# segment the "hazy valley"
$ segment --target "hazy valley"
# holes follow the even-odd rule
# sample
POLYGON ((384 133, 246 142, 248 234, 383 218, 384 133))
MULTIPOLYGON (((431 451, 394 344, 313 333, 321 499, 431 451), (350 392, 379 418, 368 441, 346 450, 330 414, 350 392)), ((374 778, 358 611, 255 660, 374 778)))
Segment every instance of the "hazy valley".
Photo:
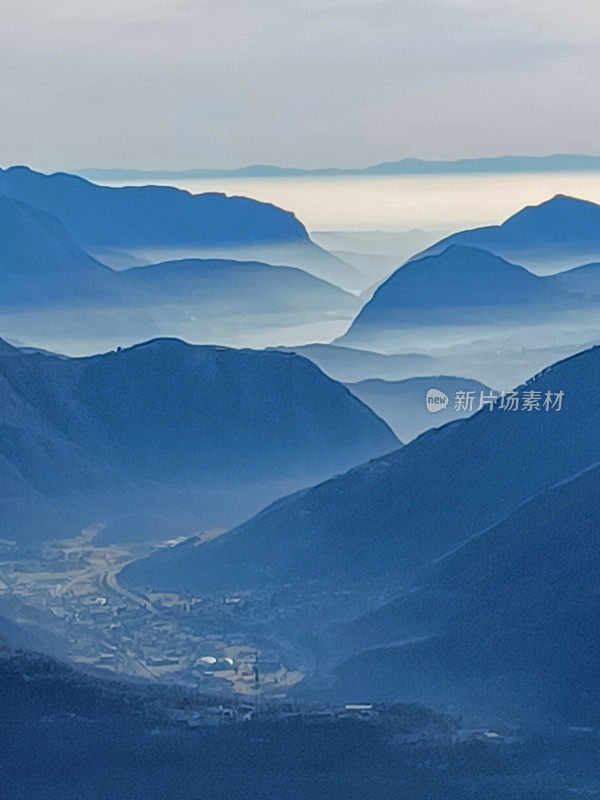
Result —
MULTIPOLYGON (((568 797, 573 786, 600 787, 592 762, 599 728, 596 665, 600 350, 600 206, 560 195, 515 212, 501 225, 452 233, 324 230, 312 236, 295 214, 253 199, 156 186, 108 188, 68 174, 47 175, 17 166, 0 172, 0 665, 8 729, 19 728, 8 776, 13 797, 20 797, 14 757, 29 738, 57 787, 66 751, 84 755, 97 742, 103 756, 94 768, 103 780, 119 766, 111 739, 137 764, 131 786, 152 771, 152 753, 171 754, 162 782, 200 747, 211 752, 209 762, 182 771, 181 798, 196 778, 217 797, 228 795, 224 773, 232 769, 248 797, 278 797, 274 776, 285 770, 294 799, 316 785, 321 796, 352 798, 372 796, 448 797, 568 797), (281 740, 298 755, 289 769, 283 766, 281 740), (446 784, 428 778, 432 762, 444 773, 446 784), (346 752, 332 777, 327 760, 346 752)), ((26 791, 37 792, 41 773, 32 773, 26 791)), ((72 774, 68 795, 77 797, 77 777, 72 774)))

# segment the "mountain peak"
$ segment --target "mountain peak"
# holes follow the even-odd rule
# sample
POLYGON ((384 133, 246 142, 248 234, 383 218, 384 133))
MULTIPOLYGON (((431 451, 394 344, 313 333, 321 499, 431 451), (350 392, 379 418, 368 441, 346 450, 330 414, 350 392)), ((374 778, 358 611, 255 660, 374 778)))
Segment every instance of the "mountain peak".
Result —
POLYGON ((465 266, 472 266, 479 267, 482 265, 494 265, 501 268, 504 267, 524 269, 516 264, 512 264, 501 257, 481 247, 464 244, 456 244, 452 243, 438 254, 425 256, 409 262, 411 265, 423 261, 428 258, 437 259, 437 263, 443 264, 452 263, 458 260, 465 266))
POLYGON ((366 304, 355 322, 371 319, 374 311, 386 309, 411 313, 416 309, 424 309, 475 306, 486 306, 502 303, 528 302, 541 291, 540 281, 525 269, 481 248, 456 244, 452 244, 437 254, 430 254, 409 262, 400 268, 378 288, 370 301, 366 304))
POLYGON ((600 235, 600 205, 590 201, 563 194, 557 194, 551 198, 537 205, 526 206, 506 220, 501 227, 512 232, 526 231, 531 235, 543 235, 557 241, 565 238, 576 239, 583 237, 596 240, 600 235))
MULTIPOLYGON (((94 491, 91 501, 105 508, 101 518, 119 511, 105 492, 146 492, 147 481, 158 481, 163 487, 155 499, 160 513, 165 513, 177 488, 196 486, 199 492, 211 492, 217 487, 235 493, 245 512, 227 500, 227 511, 238 522, 281 494, 281 485, 290 490, 313 483, 401 446, 387 424, 342 385, 328 378, 309 360, 268 351, 239 350, 161 338, 127 349, 84 358, 35 357, 15 349, 14 355, 0 343, 0 417, 7 433, 0 438, 0 507, 11 491, 16 498, 35 490, 58 504, 73 491, 94 491)), ((29 528, 19 507, 14 506, 16 517, 0 515, 0 535, 37 536, 38 527, 29 528)), ((213 512, 220 500, 213 499, 208 504, 213 512)), ((73 513, 80 514, 74 500, 73 513)))
POLYGON ((541 211, 549 209, 568 207, 580 211, 586 209, 600 211, 600 206, 595 202, 581 198, 576 197, 562 193, 557 193, 552 197, 537 204, 532 204, 525 207, 512 216, 514 217, 530 209, 541 211))
POLYGON ((539 204, 541 206, 547 205, 553 203, 563 203, 565 202, 569 204, 584 206, 596 206, 597 204, 593 202, 562 193, 557 193, 550 199, 539 204))
POLYGON ((458 244, 483 248, 512 262, 520 264, 540 275, 556 273, 580 264, 600 260, 600 205, 592 201, 560 193, 535 205, 526 206, 510 216, 502 224, 482 227, 461 231, 446 237, 412 258, 411 262, 426 255, 439 254, 450 245, 458 244))

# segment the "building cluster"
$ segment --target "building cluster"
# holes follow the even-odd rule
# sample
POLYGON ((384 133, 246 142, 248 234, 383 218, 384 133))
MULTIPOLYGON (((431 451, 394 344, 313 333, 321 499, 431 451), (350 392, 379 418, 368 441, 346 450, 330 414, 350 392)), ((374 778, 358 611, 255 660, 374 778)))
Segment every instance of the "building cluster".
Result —
POLYGON ((271 645, 258 645, 235 630, 238 614, 252 612, 254 607, 248 596, 236 595, 190 597, 169 593, 149 592, 139 596, 120 587, 115 577, 120 563, 131 556, 121 548, 113 546, 98 547, 92 536, 50 544, 36 558, 3 560, 0 564, 0 594, 12 595, 19 602, 24 622, 46 629, 65 643, 70 661, 95 670, 165 682, 176 682, 208 692, 231 692, 244 695, 278 693, 301 676, 287 668, 271 645))

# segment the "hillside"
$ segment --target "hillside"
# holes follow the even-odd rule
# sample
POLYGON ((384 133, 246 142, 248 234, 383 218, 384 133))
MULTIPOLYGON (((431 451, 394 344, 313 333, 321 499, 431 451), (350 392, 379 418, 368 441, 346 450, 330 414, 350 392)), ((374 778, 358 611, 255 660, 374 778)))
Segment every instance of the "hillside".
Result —
POLYGON ((428 432, 395 453, 370 462, 315 487, 280 500, 253 519, 212 542, 190 551, 162 553, 126 568, 122 578, 131 584, 195 590, 211 587, 254 587, 269 583, 310 580, 336 587, 355 585, 358 580, 379 588, 401 586, 415 571, 514 510, 524 500, 596 462, 600 446, 600 426, 596 424, 600 409, 596 388, 600 379, 600 348, 593 348, 556 364, 521 388, 520 392, 565 392, 561 411, 484 409, 473 417, 428 432))
POLYGON ((0 304, 7 307, 71 301, 80 303, 83 298, 90 302, 115 302, 120 296, 113 271, 98 262, 71 239, 62 225, 56 218, 24 203, 0 196, 0 304))
POLYGON ((448 702, 498 713, 516 709, 529 714, 532 707, 543 714, 586 718, 599 703, 600 683, 595 665, 599 656, 598 628, 600 619, 597 572, 600 557, 599 494, 600 469, 597 463, 580 474, 532 497, 502 520, 428 568, 408 593, 352 624, 345 632, 345 641, 354 651, 367 648, 337 668, 338 691, 351 694, 368 691, 370 697, 414 699, 426 696, 430 702, 448 702))
MULTIPOLYGON (((0 353, 0 383, 4 388, 0 396, 0 468, 9 480, 2 484, 2 501, 11 503, 11 514, 29 520, 32 511, 16 501, 20 495, 36 493, 50 500, 85 493, 101 500, 103 495, 133 493, 143 485, 155 485, 154 500, 160 507, 162 491, 167 494, 175 487, 197 488, 182 504, 195 507, 205 489, 229 485, 231 493, 229 503, 220 507, 225 518, 237 513, 235 493, 243 483, 248 488, 244 508, 275 498, 284 487, 301 486, 399 446, 390 429, 341 385, 327 378, 311 362, 293 355, 234 350, 208 346, 191 346, 177 340, 156 340, 125 350, 87 358, 67 359, 40 354, 29 355, 5 346, 0 353)), ((18 524, 5 515, 2 526, 18 524)))
POLYGON ((503 800, 569 800, 570 787, 554 792, 555 774, 545 763, 559 755, 563 769, 578 776, 578 785, 598 784, 598 744, 593 740, 575 754, 561 750, 565 736, 548 752, 546 739, 515 748, 499 748, 492 743, 475 748, 471 742, 452 744, 458 722, 450 716, 420 706, 399 704, 384 710, 380 721, 337 719, 328 706, 300 705, 306 716, 289 712, 291 703, 261 702, 247 722, 240 719, 247 709, 248 698, 205 695, 191 687, 129 682, 89 675, 37 653, 0 651, 0 684, 3 800, 25 800, 32 797, 56 800, 147 800, 159 797, 187 800, 198 797, 198 786, 210 800, 227 800, 243 796, 244 800, 345 800, 398 799, 409 786, 411 800, 453 797, 469 800, 500 791, 503 800), (219 711, 223 707, 241 721, 215 724, 226 716, 219 711), (429 763, 434 757, 444 770, 432 770, 429 763))
POLYGON ((364 335, 370 336, 410 325, 423 325, 434 326, 447 325, 464 326, 519 319, 530 320, 550 313, 556 306, 566 302, 559 287, 551 286, 525 269, 479 248, 451 245, 438 254, 425 256, 409 262, 398 269, 379 286, 354 321, 349 330, 339 341, 343 343, 361 342, 364 335))

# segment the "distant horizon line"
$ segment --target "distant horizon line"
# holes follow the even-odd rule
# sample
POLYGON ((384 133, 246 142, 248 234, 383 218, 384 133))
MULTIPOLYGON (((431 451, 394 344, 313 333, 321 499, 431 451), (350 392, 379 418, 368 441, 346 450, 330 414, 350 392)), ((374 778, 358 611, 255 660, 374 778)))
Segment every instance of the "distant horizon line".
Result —
POLYGON ((518 156, 512 155, 466 158, 447 160, 433 160, 417 158, 405 158, 395 161, 386 161, 360 168, 342 167, 302 168, 263 164, 253 164, 236 168, 194 168, 181 170, 171 169, 154 169, 89 167, 68 170, 73 174, 92 180, 98 179, 109 180, 154 178, 158 179, 181 178, 235 178, 244 177, 255 178, 306 177, 414 175, 489 173, 549 172, 564 171, 600 171, 600 156, 577 154, 553 154, 537 156, 518 156))

